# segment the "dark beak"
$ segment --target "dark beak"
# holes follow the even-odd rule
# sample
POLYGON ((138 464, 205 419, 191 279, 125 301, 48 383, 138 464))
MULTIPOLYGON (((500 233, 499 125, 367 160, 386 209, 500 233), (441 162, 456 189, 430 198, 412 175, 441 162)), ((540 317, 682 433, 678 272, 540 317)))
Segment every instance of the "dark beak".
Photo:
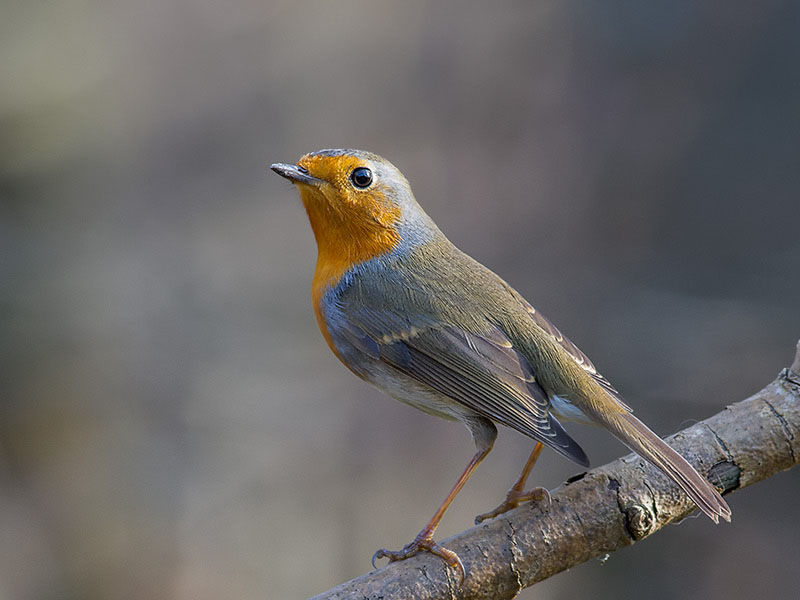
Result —
POLYGON ((322 180, 309 175, 306 169, 293 164, 275 163, 270 168, 276 173, 294 183, 301 183, 313 185, 319 184, 322 180))

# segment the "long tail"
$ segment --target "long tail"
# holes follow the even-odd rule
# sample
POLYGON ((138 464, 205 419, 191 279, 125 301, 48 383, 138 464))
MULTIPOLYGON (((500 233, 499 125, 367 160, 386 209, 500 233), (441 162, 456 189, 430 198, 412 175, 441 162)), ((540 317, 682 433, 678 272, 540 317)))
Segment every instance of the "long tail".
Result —
POLYGON ((613 418, 604 418, 605 425, 616 437, 632 450, 651 463, 672 479, 697 505, 707 516, 717 523, 720 517, 727 521, 731 521, 731 510, 725 501, 713 486, 704 478, 681 456, 645 425, 629 412, 615 414, 613 418))

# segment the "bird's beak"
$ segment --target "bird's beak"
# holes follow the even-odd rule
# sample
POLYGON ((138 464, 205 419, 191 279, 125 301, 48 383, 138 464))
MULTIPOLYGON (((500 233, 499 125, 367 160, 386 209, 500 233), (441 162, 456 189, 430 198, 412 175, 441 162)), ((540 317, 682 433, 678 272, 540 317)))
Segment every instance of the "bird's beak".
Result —
POLYGON ((279 163, 274 163, 270 168, 276 173, 294 183, 302 183, 312 185, 317 185, 323 181, 310 175, 309 175, 306 169, 293 164, 279 163))

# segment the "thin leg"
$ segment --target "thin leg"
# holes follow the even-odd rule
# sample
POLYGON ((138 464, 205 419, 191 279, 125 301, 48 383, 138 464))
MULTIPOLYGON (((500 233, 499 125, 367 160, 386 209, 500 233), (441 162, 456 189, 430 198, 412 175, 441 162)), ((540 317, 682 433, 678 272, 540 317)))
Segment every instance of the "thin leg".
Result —
POLYGON ((529 475, 533 468, 544 446, 542 443, 537 441, 535 446, 528 459, 519 477, 512 487, 508 491, 506 499, 497 507, 491 511, 477 516, 474 523, 478 524, 487 519, 491 518, 515 508, 524 502, 544 497, 550 500, 549 492, 544 488, 537 488, 524 492, 524 487, 529 475))
POLYGON ((472 434, 478 449, 450 492, 427 524, 419 533, 414 540, 399 551, 380 549, 373 555, 372 562, 375 568, 375 561, 380 558, 388 558, 390 562, 406 559, 424 550, 436 555, 445 560, 448 565, 460 571, 460 581, 463 582, 466 572, 462 562, 456 553, 440 545, 433 540, 433 536, 448 507, 482 461, 488 454, 492 447, 496 434, 496 429, 490 421, 477 418, 466 423, 472 434))

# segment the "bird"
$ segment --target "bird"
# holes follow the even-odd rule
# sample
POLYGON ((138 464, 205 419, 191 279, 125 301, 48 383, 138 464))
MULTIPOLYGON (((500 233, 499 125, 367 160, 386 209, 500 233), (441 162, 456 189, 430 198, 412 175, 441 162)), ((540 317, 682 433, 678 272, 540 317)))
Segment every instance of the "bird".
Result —
POLYGON ((295 163, 274 163, 270 169, 296 185, 319 249, 310 293, 319 330, 333 353, 351 372, 396 399, 432 415, 463 423, 471 434, 476 451, 449 494, 419 534, 400 550, 379 549, 372 559, 388 558, 391 563, 425 551, 440 557, 464 579, 466 571, 458 554, 434 541, 434 534, 449 505, 493 446, 499 424, 520 432, 536 442, 521 474, 498 507, 476 518, 476 522, 493 517, 527 501, 548 495, 541 487, 525 492, 526 481, 544 445, 583 467, 590 466, 586 453, 561 425, 562 420, 601 426, 675 482, 710 519, 730 521, 731 510, 718 491, 681 456, 637 418, 615 388, 580 349, 503 279, 452 244, 417 202, 406 178, 392 163, 374 153, 353 149, 324 149, 304 155, 295 163))

